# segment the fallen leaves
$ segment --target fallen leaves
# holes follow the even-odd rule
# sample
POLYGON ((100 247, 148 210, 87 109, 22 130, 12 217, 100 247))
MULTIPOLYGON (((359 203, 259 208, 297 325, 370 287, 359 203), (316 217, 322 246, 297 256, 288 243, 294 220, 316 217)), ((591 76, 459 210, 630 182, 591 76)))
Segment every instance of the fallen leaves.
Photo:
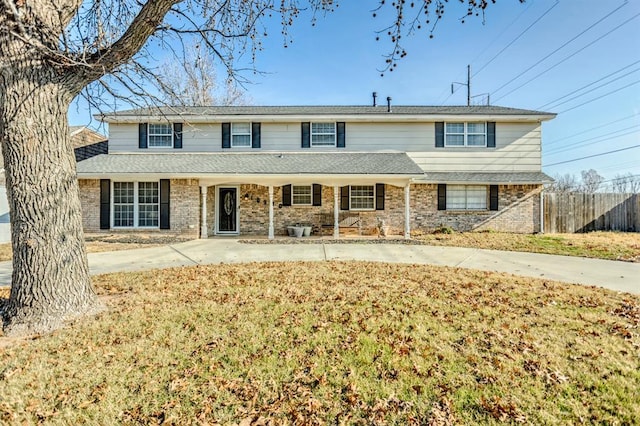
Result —
POLYGON ((601 290, 474 271, 413 265, 389 265, 360 262, 327 262, 319 263, 273 263, 186 268, 96 277, 98 292, 116 296, 109 311, 92 320, 18 347, 0 348, 0 422, 11 423, 86 423, 99 417, 106 423, 179 423, 265 425, 296 424, 420 424, 439 425, 502 422, 547 423, 551 419, 573 424, 583 418, 596 424, 640 418, 640 408, 623 396, 640 387, 640 365, 634 340, 639 316, 639 298, 601 290), (609 406, 617 407, 613 419, 609 406))

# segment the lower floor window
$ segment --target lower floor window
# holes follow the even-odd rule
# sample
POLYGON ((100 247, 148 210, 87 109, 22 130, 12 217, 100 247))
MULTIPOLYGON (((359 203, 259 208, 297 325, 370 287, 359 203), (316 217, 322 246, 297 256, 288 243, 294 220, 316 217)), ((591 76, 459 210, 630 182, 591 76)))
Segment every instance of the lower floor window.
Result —
POLYGON ((375 207, 375 185, 352 185, 350 188, 350 209, 355 210, 373 210, 375 207))
POLYGON ((312 190, 310 185, 306 185, 302 186, 292 185, 292 205, 312 205, 312 190))
POLYGON ((159 186, 158 182, 113 182, 113 227, 159 227, 159 186))
POLYGON ((479 185, 447 185, 446 190, 446 210, 487 210, 487 187, 479 185))

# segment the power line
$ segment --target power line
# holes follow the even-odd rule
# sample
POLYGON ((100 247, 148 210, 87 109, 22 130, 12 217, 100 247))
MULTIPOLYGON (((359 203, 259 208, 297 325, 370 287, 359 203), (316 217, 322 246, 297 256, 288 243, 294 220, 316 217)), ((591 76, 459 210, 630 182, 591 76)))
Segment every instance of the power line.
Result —
POLYGON ((569 102, 593 92, 598 89, 604 87, 640 70, 640 68, 637 69, 616 78, 610 81, 597 86, 592 89, 581 94, 575 96, 555 105, 554 108, 556 108, 569 102))
POLYGON ((640 174, 629 174, 625 175, 610 179, 602 181, 602 183, 605 183, 617 181, 630 178, 640 177, 640 174))
MULTIPOLYGON (((555 104, 556 102, 574 94, 588 87, 614 75, 636 64, 640 63, 640 60, 635 62, 617 70, 599 79, 594 81, 571 92, 565 95, 555 99, 535 109, 540 110, 547 107, 547 106, 555 104)), ((624 77, 640 70, 640 67, 628 73, 618 77, 615 79, 596 87, 589 91, 556 105, 554 106, 556 107, 576 98, 584 95, 593 91, 599 88, 612 83, 624 77)))
POLYGON ((627 4, 627 1, 625 0, 622 4, 597 21, 575 36, 547 55, 535 63, 525 70, 520 73, 504 84, 497 89, 493 91, 493 93, 497 92, 533 68, 557 52, 575 40, 580 37, 606 19, 627 4))
POLYGON ((539 17, 531 24, 510 42, 494 56, 472 75, 474 76, 479 73, 489 65, 507 49, 541 20, 554 8, 559 4, 559 0, 555 0, 557 1, 539 17))
POLYGON ((587 104, 603 98, 612 94, 616 93, 629 87, 637 84, 640 83, 640 79, 636 81, 631 83, 627 85, 612 91, 591 99, 582 103, 562 111, 557 114, 561 114, 572 110, 587 104))
MULTIPOLYGON (((519 19, 533 6, 534 2, 535 1, 531 1, 525 9, 512 21, 486 46, 471 62, 472 65, 498 40, 501 39, 507 30, 519 19)), ((472 75, 474 76, 481 71, 478 71, 472 75)))
MULTIPOLYGON (((633 130, 633 131, 611 136, 605 137, 607 135, 602 135, 574 143, 561 147, 550 150, 545 154, 551 155, 555 155, 562 152, 570 151, 578 147, 582 147, 591 145, 609 140, 618 138, 632 134, 637 133, 637 130, 633 130), (589 143, 584 143, 584 142, 594 141, 589 143)), ((634 128, 640 127, 640 125, 636 125, 628 128, 619 130, 612 133, 618 133, 634 128)))
MULTIPOLYGON (((473 64, 499 39, 500 39, 505 32, 519 19, 523 16, 534 3, 533 0, 515 19, 502 30, 500 34, 493 39, 470 63, 473 64)), ((442 99, 444 95, 448 93, 448 96, 442 101, 438 101, 439 104, 443 104, 454 94, 445 88, 437 98, 438 100, 442 99)), ((472 75, 474 76, 480 71, 478 71, 472 75)), ((558 3, 558 1, 555 2, 558 3)))
MULTIPOLYGON (((621 24, 617 26, 581 48, 576 51, 550 67, 539 73, 523 83, 496 99, 497 100, 501 99, 505 97, 528 84, 571 58, 615 31, 628 23, 639 16, 640 16, 640 13, 637 14, 628 19, 621 24)), ((506 84, 500 87, 503 88, 506 84)))
POLYGON ((569 160, 567 160, 546 165, 545 167, 549 167, 564 164, 582 160, 601 156, 619 152, 628 150, 640 147, 640 144, 636 145, 624 148, 605 152, 588 156, 578 158, 569 160))
POLYGON ((631 114, 631 115, 602 124, 595 127, 590 128, 580 132, 572 134, 573 135, 563 138, 554 140, 546 143, 546 146, 551 145, 564 140, 571 139, 575 137, 601 128, 606 127, 613 124, 633 118, 638 116, 638 114, 631 114))

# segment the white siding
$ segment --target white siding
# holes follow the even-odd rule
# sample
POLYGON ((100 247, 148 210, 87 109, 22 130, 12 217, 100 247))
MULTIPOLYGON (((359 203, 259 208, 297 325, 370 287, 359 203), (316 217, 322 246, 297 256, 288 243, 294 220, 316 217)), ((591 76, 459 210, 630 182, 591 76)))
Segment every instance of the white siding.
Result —
MULTIPOLYGON (((541 125, 537 123, 496 123, 496 148, 435 148, 435 123, 409 123, 346 123, 346 151, 394 151, 407 152, 412 159, 426 171, 541 171, 541 125)), ((301 126, 299 122, 290 123, 261 123, 261 149, 241 148, 221 149, 221 123, 191 125, 186 123, 183 128, 183 149, 173 152, 230 152, 301 151, 301 126)), ((109 152, 142 152, 138 148, 138 124, 110 124, 109 152)), ((344 151, 337 148, 304 148, 304 152, 323 151, 344 151)), ((168 151, 166 150, 150 149, 146 152, 168 151)))
POLYGON ((112 124, 109 125, 109 136, 108 138, 109 152, 138 152, 138 124, 112 124))
POLYGON ((426 151, 435 146, 435 127, 434 123, 346 123, 346 149, 360 151, 395 150, 393 151, 411 152, 426 151))
POLYGON ((520 172, 541 170, 541 127, 539 123, 496 123, 496 148, 469 148, 465 147, 453 148, 435 148, 435 143, 430 143, 427 150, 420 152, 409 152, 409 156, 425 171, 436 171, 440 172, 453 171, 474 171, 478 172, 515 171, 520 172))

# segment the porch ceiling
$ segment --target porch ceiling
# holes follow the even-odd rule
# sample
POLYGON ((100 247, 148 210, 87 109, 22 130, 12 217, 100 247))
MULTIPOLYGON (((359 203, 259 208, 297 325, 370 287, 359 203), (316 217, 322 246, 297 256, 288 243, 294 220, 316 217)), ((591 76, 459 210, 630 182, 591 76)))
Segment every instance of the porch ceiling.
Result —
POLYGON ((423 176, 423 170, 404 153, 356 153, 352 152, 312 153, 171 153, 152 154, 114 154, 98 155, 77 164, 77 173, 79 178, 143 179, 172 178, 197 178, 205 185, 250 183, 264 185, 281 185, 289 183, 318 183, 326 185, 338 185, 379 182, 399 186, 405 185, 413 179, 423 176))

